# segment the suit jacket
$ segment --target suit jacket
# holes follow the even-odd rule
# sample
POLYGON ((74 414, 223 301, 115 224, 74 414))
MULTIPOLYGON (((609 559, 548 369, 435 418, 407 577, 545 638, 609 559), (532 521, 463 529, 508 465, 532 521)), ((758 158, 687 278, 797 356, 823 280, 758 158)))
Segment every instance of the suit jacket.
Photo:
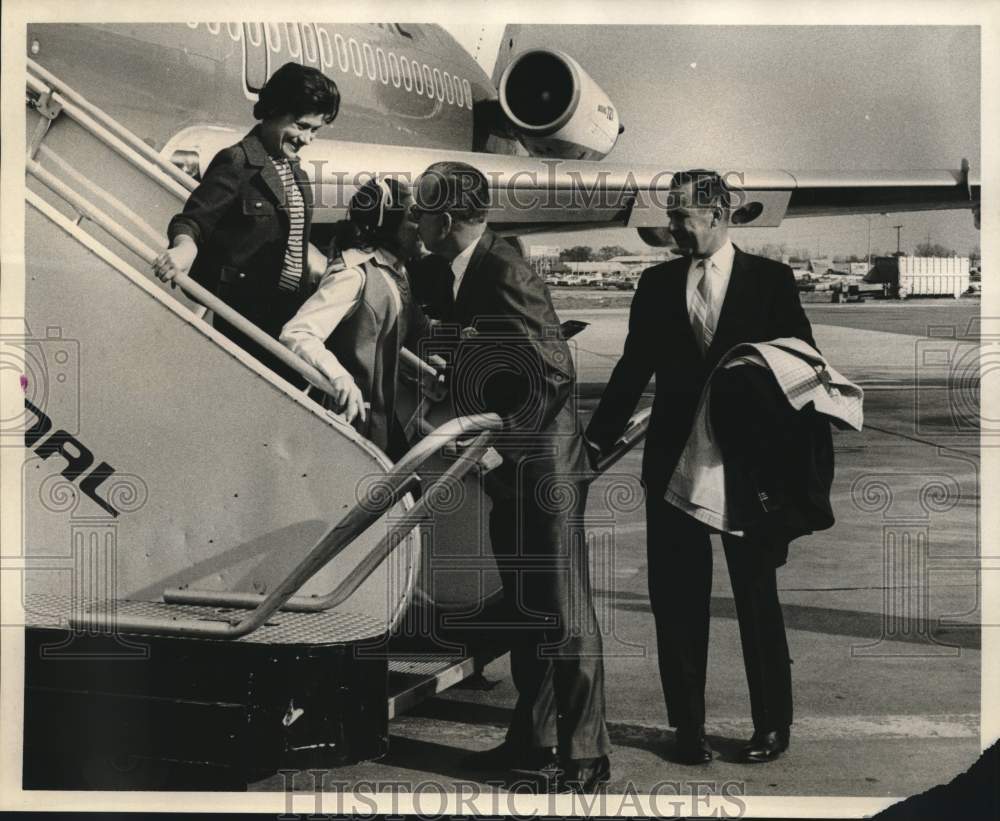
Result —
POLYGON ((632 301, 626 345, 587 429, 587 437, 605 452, 621 434, 651 376, 656 376, 656 392, 644 451, 642 473, 648 491, 662 497, 688 436, 703 387, 714 366, 728 349, 740 342, 762 342, 781 337, 798 337, 815 347, 811 327, 798 298, 793 273, 786 265, 735 249, 732 273, 711 345, 703 357, 694 336, 686 302, 686 287, 690 258, 684 257, 655 266, 643 272, 632 301))
POLYGON ((511 487, 515 470, 519 471, 518 481, 522 483, 584 475, 586 459, 575 411, 575 371, 569 348, 561 334, 560 325, 545 284, 514 248, 487 229, 473 253, 453 305, 446 309, 445 321, 463 328, 475 328, 474 336, 466 336, 454 346, 451 391, 459 415, 489 411, 498 413, 506 423, 496 445, 506 464, 495 473, 511 487))
POLYGON ((409 272, 414 300, 428 318, 441 320, 445 318, 453 303, 453 277, 449 262, 438 254, 429 254, 420 258, 408 261, 407 268, 409 272))
MULTIPOLYGON (((284 188, 255 128, 238 143, 220 151, 212 160, 199 186, 191 193, 181 213, 173 217, 167 230, 171 241, 180 234, 187 234, 197 243, 199 251, 190 276, 258 325, 275 335, 303 298, 279 291, 278 284, 290 227, 284 188)), ((293 173, 304 200, 303 267, 307 266, 312 212, 312 197, 306 174, 292 162, 293 173)))

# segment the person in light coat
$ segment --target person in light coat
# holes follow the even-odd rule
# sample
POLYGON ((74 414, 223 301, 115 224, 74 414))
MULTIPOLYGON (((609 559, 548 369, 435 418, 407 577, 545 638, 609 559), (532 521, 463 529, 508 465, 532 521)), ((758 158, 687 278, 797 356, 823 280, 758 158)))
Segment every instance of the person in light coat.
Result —
POLYGON ((396 416, 396 392, 398 383, 400 350, 403 345, 415 350, 420 338, 428 334, 430 323, 413 298, 405 262, 416 255, 419 247, 416 224, 410 219, 411 193, 405 182, 391 179, 371 180, 361 187, 351 200, 347 219, 337 224, 328 266, 315 291, 281 330, 280 341, 326 376, 335 391, 324 398, 325 405, 340 413, 364 435, 395 459, 407 449, 402 426, 396 416))

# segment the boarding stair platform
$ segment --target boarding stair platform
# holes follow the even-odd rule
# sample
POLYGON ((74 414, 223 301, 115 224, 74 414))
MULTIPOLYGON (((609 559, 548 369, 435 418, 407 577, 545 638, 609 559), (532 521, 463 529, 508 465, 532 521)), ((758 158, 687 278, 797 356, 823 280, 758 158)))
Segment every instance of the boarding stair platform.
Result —
MULTIPOLYGON (((497 463, 491 440, 503 423, 494 413, 459 416, 434 425, 395 463, 347 424, 211 328, 208 312, 226 319, 322 391, 325 377, 186 276, 167 287, 148 272, 163 246, 167 224, 196 183, 131 132, 28 58, 25 242, 25 404, 21 507, 25 652, 24 788, 29 789, 238 788, 254 777, 286 768, 326 767, 382 757, 388 750, 390 719, 480 670, 502 650, 500 643, 451 641, 432 635, 397 641, 402 627, 429 606, 466 614, 497 595, 497 576, 490 564, 482 475, 497 463), (447 569, 435 583, 437 561, 447 569)), ((436 368, 408 353, 412 390, 439 382, 436 368)), ((607 467, 644 437, 649 412, 636 417, 607 467)))

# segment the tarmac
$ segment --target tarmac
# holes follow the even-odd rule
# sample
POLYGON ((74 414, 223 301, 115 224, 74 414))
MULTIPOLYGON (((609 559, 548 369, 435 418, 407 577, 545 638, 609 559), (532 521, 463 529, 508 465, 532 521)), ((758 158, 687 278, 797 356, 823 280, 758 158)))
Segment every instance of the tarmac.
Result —
MULTIPOLYGON (((671 739, 657 669, 652 618, 647 597, 645 530, 641 505, 619 505, 613 515, 613 549, 593 551, 592 570, 598 614, 604 632, 608 726, 613 746, 609 795, 671 791, 766 796, 868 796, 867 810, 947 781, 970 766, 980 754, 981 673, 979 415, 978 351, 978 300, 937 300, 908 304, 806 305, 819 347, 833 366, 866 389, 864 431, 836 431, 835 527, 794 542, 779 581, 793 663, 795 716, 789 752, 764 766, 739 763, 736 754, 753 730, 733 602, 720 544, 716 541, 707 698, 707 733, 717 755, 711 764, 691 768, 670 761, 671 739)), ((531 774, 470 773, 459 766, 463 755, 501 742, 515 697, 505 656, 487 666, 484 677, 450 689, 390 723, 389 754, 381 760, 330 770, 326 783, 433 783, 446 792, 468 788, 470 781, 494 796, 531 789, 531 774)), ((592 324, 575 339, 582 412, 588 415, 622 348, 627 309, 559 311, 561 319, 580 318, 592 324)), ((635 483, 642 453, 632 452, 592 486, 587 516, 606 502, 613 485, 635 483)), ((250 790, 281 791, 289 783, 287 774, 256 782, 250 790)), ((314 783, 304 776, 291 782, 298 791, 312 791, 314 783)), ((989 557, 984 567, 999 569, 997 557, 989 557)))

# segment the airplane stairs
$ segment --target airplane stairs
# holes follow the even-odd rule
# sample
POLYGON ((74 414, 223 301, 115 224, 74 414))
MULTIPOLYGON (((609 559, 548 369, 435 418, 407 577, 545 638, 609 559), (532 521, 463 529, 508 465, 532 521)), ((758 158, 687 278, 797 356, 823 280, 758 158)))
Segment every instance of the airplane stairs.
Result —
POLYGON ((424 438, 395 466, 354 430, 217 333, 204 319, 204 306, 245 328, 316 386, 323 377, 188 279, 175 292, 145 273, 161 247, 167 222, 195 184, 120 125, 29 59, 25 232, 25 311, 22 326, 25 452, 21 499, 25 641, 24 788, 240 787, 256 772, 375 759, 387 751, 389 716, 475 668, 470 658, 439 658, 437 664, 387 652, 387 640, 410 604, 421 555, 421 531, 433 504, 478 465, 500 420, 488 415, 454 420, 424 438), (465 445, 438 474, 424 470, 428 458, 461 438, 465 445), (400 693, 390 692, 390 668, 401 673, 400 693))
MULTIPOLYGON (((4 328, 4 342, 21 339, 25 401, 20 514, 23 537, 21 587, 25 632, 24 789, 239 788, 261 773, 376 759, 388 751, 388 719, 475 672, 498 651, 407 652, 389 643, 423 594, 420 588, 434 539, 477 542, 485 514, 473 493, 472 530, 446 530, 466 514, 454 507, 457 486, 478 487, 500 419, 489 413, 443 421, 396 464, 347 425, 215 331, 206 320, 206 308, 255 338, 313 385, 324 387, 324 377, 186 277, 173 290, 148 274, 167 225, 195 183, 136 137, 30 58, 28 62, 24 317, 19 329, 4 328)), ((646 420, 639 418, 611 463, 642 438, 646 420)))

